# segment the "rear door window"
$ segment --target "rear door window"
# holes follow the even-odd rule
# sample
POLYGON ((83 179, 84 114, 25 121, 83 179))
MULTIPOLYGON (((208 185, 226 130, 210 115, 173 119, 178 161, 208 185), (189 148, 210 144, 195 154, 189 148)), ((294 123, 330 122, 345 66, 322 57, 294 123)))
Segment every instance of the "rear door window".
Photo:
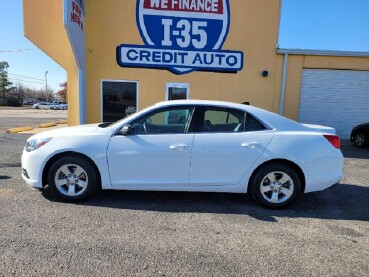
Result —
POLYGON ((202 132, 214 132, 219 133, 240 132, 245 132, 245 113, 241 111, 233 109, 213 108, 206 108, 204 114, 203 124, 202 128, 202 132))

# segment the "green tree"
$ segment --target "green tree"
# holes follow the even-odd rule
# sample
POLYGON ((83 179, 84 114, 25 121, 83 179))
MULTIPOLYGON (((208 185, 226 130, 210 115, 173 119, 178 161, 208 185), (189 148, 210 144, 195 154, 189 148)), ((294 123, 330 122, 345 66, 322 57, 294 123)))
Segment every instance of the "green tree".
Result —
POLYGON ((8 87, 12 85, 12 82, 9 82, 8 78, 8 74, 7 69, 9 68, 9 64, 7 62, 3 61, 4 62, 0 62, 0 87, 2 91, 3 99, 4 103, 6 99, 6 92, 8 88, 8 87))

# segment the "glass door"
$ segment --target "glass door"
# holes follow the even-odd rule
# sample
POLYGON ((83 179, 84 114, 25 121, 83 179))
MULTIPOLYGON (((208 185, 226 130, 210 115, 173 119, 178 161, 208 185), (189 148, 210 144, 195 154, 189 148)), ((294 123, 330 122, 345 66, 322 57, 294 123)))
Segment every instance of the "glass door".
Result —
POLYGON ((108 80, 102 80, 101 86, 102 92, 102 122, 114 122, 119 120, 137 111, 138 82, 132 81, 108 80))
POLYGON ((171 100, 179 100, 188 99, 189 97, 189 83, 167 83, 166 86, 166 100, 170 101, 171 100))

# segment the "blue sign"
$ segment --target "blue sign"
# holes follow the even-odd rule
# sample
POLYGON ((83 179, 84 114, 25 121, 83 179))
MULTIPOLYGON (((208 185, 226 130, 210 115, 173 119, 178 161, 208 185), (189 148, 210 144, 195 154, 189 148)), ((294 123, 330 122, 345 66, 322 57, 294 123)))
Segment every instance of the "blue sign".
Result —
POLYGON ((145 45, 137 45, 123 44, 118 47, 118 64, 122 66, 135 67, 166 68, 178 74, 185 74, 195 70, 235 72, 243 69, 243 53, 239 51, 227 51, 221 49, 228 35, 230 18, 229 5, 229 0, 137 0, 136 17, 138 28, 145 45))

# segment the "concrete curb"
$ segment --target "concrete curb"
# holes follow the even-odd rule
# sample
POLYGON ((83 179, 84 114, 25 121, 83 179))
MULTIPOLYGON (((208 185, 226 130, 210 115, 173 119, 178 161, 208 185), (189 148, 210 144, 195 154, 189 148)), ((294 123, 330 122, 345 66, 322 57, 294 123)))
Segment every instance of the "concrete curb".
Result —
MULTIPOLYGON (((35 129, 33 127, 29 126, 25 126, 27 127, 18 127, 14 128, 6 129, 5 133, 14 133, 27 132, 35 129)), ((44 123, 39 125, 36 127, 35 128, 45 128, 54 127, 58 125, 63 125, 68 123, 68 121, 66 120, 60 120, 56 122, 54 122, 44 123)))
POLYGON ((46 128, 55 126, 58 124, 55 122, 50 122, 48 123, 44 123, 39 125, 38 127, 41 128, 46 128))
POLYGON ((33 130, 34 129, 30 126, 25 126, 27 127, 21 127, 8 129, 4 132, 7 133, 16 133, 28 131, 33 130))
POLYGON ((69 122, 66 120, 59 120, 61 121, 57 121, 56 124, 66 124, 69 122))

